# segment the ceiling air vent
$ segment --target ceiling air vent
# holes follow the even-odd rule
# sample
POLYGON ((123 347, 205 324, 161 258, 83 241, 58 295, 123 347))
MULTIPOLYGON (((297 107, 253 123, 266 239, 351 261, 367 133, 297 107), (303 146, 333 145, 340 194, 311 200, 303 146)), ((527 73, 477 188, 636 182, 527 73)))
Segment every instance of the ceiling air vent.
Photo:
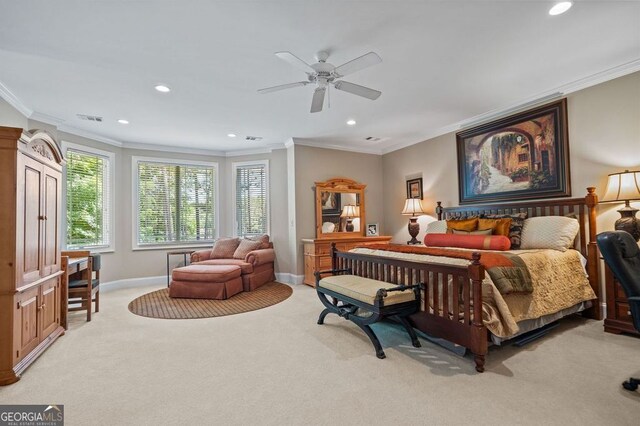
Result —
POLYGON ((101 122, 103 121, 103 117, 88 115, 81 114, 77 114, 77 117, 81 119, 81 120, 97 122, 101 122))
POLYGON ((245 139, 247 141, 259 141, 263 139, 262 137, 252 136, 246 136, 245 139))

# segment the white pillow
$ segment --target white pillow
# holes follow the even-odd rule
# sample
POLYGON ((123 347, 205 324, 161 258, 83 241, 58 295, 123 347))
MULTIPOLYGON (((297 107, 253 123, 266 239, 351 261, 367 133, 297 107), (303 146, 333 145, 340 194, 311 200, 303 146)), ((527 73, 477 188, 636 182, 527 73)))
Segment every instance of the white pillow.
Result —
POLYGON ((562 216, 543 216, 529 218, 524 221, 521 238, 521 249, 553 249, 561 251, 565 251, 573 246, 574 241, 579 229, 579 222, 575 219, 562 216))
POLYGON ((426 230, 426 234, 445 234, 447 231, 447 225, 446 220, 440 220, 438 221, 433 221, 427 224, 426 230))

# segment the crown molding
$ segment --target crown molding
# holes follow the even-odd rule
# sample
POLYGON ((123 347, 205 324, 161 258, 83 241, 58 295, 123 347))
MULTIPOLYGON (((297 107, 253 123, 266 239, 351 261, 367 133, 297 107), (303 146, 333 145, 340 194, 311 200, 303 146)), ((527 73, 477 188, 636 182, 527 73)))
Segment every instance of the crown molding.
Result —
POLYGON ((27 118, 33 114, 33 110, 28 107, 1 82, 0 83, 0 95, 3 99, 27 118))
POLYGON ((319 148, 345 151, 368 154, 377 155, 382 155, 383 153, 382 149, 376 148, 355 147, 329 143, 311 140, 295 138, 292 138, 292 144, 299 146, 306 146, 319 148))
MULTIPOLYGON (((110 145, 118 147, 124 147, 124 143, 120 141, 106 137, 100 135, 89 131, 84 130, 68 125, 63 124, 58 126, 57 127, 58 131, 89 139, 100 142, 110 145)), ((54 123, 48 123, 51 124, 56 124, 54 123)))
POLYGON ((155 151, 161 152, 180 153, 211 156, 225 157, 226 153, 223 151, 184 147, 178 147, 167 145, 150 144, 130 142, 124 142, 122 146, 123 149, 131 149, 155 151))
POLYGON ((486 121, 513 113, 569 94, 590 87, 636 72, 640 70, 640 59, 634 60, 608 69, 570 82, 553 89, 549 90, 494 110, 442 127, 431 132, 423 137, 420 141, 395 144, 390 144, 382 148, 382 155, 423 142, 428 140, 472 125, 476 125, 486 121))
POLYGON ((46 114, 35 111, 33 111, 29 117, 28 115, 28 119, 38 121, 59 127, 61 125, 65 122, 65 120, 46 114))

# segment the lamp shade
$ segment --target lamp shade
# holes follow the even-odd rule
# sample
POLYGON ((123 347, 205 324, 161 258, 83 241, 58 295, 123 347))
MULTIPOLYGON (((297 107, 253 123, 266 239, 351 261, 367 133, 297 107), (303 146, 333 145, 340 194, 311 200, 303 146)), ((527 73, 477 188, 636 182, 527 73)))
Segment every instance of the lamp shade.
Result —
POLYGON ((352 218, 357 217, 359 216, 359 212, 355 205, 345 205, 342 210, 341 217, 347 217, 352 218))
POLYGON ((427 213, 423 210, 421 200, 417 198, 409 198, 411 199, 406 199, 403 211, 402 212, 403 215, 415 216, 427 213))
POLYGON ((601 201, 604 202, 627 201, 632 200, 640 200, 640 171, 633 171, 625 170, 624 172, 616 173, 608 175, 607 189, 601 201))

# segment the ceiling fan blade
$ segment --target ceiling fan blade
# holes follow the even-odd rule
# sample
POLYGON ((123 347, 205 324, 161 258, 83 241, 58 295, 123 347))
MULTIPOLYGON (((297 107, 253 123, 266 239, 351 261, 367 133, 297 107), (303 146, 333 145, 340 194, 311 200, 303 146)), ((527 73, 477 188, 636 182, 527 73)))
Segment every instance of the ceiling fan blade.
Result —
POLYGON ((325 95, 326 91, 326 87, 319 87, 315 89, 312 101, 310 112, 313 113, 322 111, 324 100, 325 95))
POLYGON ((382 62, 382 59, 374 52, 370 52, 339 66, 334 69, 334 74, 341 76, 345 76, 353 73, 368 67, 382 62))
POLYGON ((338 81, 334 83, 334 87, 338 90, 344 91, 349 93, 370 99, 375 100, 381 95, 380 91, 369 88, 352 83, 344 81, 338 81))
POLYGON ((295 67, 298 68, 307 73, 315 73, 315 70, 307 63, 290 52, 286 51, 278 52, 274 54, 281 59, 289 63, 295 67))
POLYGON ((265 88, 258 90, 258 93, 264 94, 278 91, 296 87, 303 86, 304 86, 310 83, 307 81, 302 81, 298 82, 292 83, 265 88))

